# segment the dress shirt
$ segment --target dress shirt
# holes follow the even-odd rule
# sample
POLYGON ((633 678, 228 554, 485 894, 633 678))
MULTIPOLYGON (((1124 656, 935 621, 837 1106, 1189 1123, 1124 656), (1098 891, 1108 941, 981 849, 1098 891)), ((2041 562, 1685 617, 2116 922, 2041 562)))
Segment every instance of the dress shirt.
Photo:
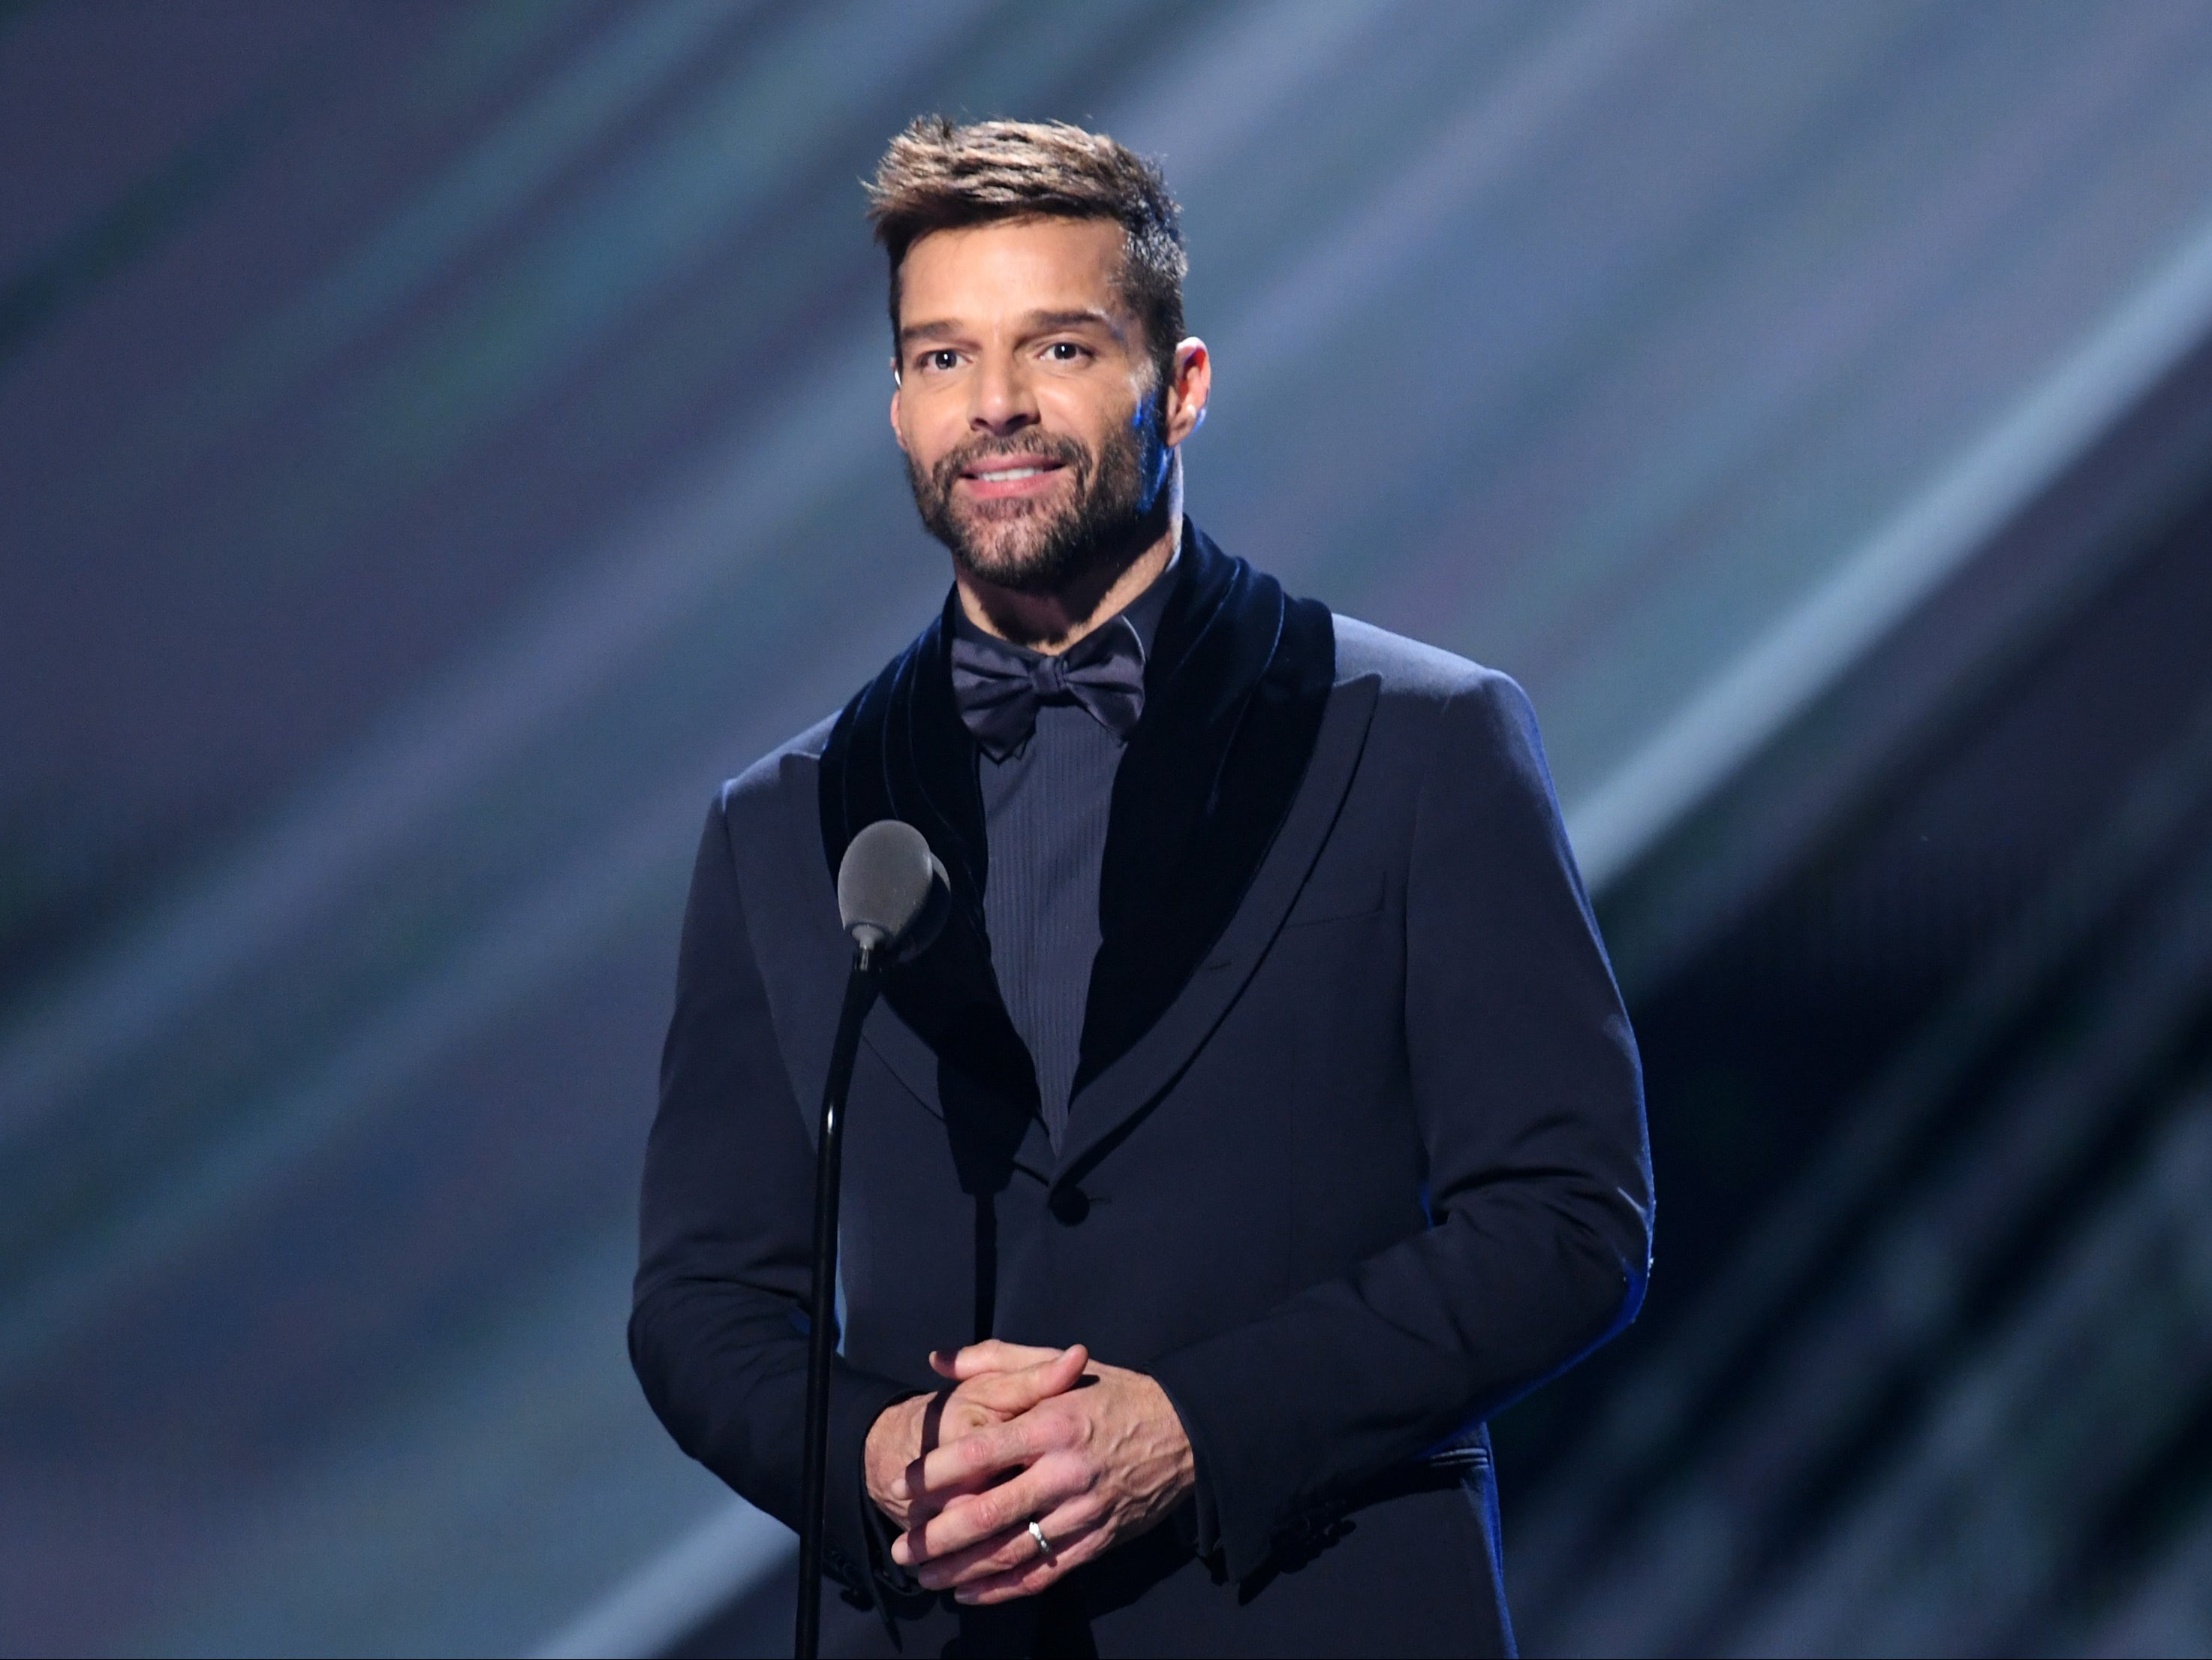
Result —
MULTIPOLYGON (((1030 738, 999 757, 978 746, 988 851, 984 917, 994 972, 1011 1019, 1036 1062, 1042 1116, 1055 1148, 1067 1123, 1070 1092, 1077 1067, 1092 961, 1100 945, 1099 885, 1114 781, 1126 739, 1109 727, 1070 690, 1040 697, 1030 738)), ((1142 661, 1148 654, 1178 569, 1179 558, 1102 629, 1127 629, 1142 661)), ((985 633, 956 607, 955 634, 971 650, 982 648, 1026 671, 1043 663, 1045 656, 985 633)))

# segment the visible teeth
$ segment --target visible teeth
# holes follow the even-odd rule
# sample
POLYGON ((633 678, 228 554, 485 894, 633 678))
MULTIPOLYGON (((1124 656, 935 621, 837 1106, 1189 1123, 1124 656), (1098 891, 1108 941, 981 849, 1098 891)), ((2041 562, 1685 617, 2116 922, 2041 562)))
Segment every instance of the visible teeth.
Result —
POLYGON ((1029 466, 1000 471, 978 472, 974 476, 981 481, 991 482, 1013 481, 1036 476, 1046 470, 1041 466, 1029 466))

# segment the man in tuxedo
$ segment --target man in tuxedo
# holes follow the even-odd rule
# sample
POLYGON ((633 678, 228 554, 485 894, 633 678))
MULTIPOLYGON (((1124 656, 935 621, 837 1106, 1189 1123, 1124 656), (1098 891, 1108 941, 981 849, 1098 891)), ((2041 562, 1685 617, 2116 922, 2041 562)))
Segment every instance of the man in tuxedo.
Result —
POLYGON ((848 705, 723 787, 698 853, 647 1171, 630 1353, 652 1404, 678 1443, 756 1505, 796 1523, 805 1357, 813 1125, 848 960, 832 878, 854 834, 884 817, 919 827, 951 876, 952 916, 935 944, 887 975, 852 1081, 844 1182, 842 1345, 831 1392, 828 1560, 847 1592, 824 1619, 827 1652, 1255 1654, 1510 1652, 1486 1416, 1572 1363, 1633 1317, 1648 1272, 1651 1194, 1635 1045, 1562 829, 1528 702, 1504 677, 1296 599, 1184 517, 1182 446, 1205 414, 1211 359, 1182 330, 1178 213, 1157 169, 1108 138, 1061 125, 923 120, 893 142, 872 185, 873 220, 890 259, 895 431, 924 523, 952 554, 945 609, 848 705))

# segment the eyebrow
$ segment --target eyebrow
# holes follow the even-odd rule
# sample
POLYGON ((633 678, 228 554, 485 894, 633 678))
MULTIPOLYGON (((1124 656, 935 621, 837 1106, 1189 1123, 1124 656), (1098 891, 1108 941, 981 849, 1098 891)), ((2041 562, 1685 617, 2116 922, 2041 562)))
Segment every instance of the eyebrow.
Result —
POLYGON ((1120 331, 1114 320, 1107 313, 1093 308, 1067 311, 1031 313, 1026 320, 1033 331, 1042 331, 1091 325, 1105 328, 1109 332, 1118 335, 1120 331))
MULTIPOLYGON (((1093 307, 1074 310, 1032 312, 1024 320, 1025 331, 1037 332, 1082 326, 1098 326, 1120 338, 1121 331, 1110 314, 1093 307)), ((951 320, 937 320, 906 325, 901 329, 899 337, 902 348, 921 341, 957 339, 969 331, 962 325, 951 320)))

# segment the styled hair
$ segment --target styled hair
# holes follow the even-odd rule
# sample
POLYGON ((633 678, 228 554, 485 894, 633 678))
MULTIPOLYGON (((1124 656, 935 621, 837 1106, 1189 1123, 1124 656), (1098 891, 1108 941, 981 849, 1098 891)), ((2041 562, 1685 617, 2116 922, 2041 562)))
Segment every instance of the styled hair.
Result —
POLYGON ((1163 392, 1173 378, 1174 351, 1183 333, 1182 282, 1188 266, 1180 233, 1180 211, 1158 166, 1111 138, 1063 122, 987 121, 959 125, 944 116, 923 116, 891 141, 867 186, 870 220, 890 261, 890 317, 897 353, 902 261, 914 242, 934 231, 1038 216, 1118 221, 1124 231, 1125 257, 1118 286, 1142 325, 1163 392))

